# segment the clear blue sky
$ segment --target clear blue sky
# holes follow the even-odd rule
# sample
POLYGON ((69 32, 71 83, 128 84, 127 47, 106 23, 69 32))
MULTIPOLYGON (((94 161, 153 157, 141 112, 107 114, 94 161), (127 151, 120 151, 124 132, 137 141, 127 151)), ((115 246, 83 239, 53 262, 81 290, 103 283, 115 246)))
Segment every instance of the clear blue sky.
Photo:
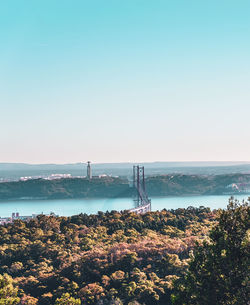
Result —
POLYGON ((208 1, 166 0, 128 0, 124 1, 98 0, 9 0, 0 2, 0 162, 57 163, 66 163, 90 160, 94 162, 153 161, 250 160, 250 143, 249 139, 250 123, 250 0, 212 0, 208 1))

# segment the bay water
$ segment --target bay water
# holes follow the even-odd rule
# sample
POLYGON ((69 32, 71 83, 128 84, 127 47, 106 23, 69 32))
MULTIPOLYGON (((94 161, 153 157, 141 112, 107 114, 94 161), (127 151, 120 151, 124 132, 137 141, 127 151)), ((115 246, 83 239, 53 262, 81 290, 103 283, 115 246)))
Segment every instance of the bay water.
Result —
MULTIPOLYGON (((10 217, 12 212, 18 212, 22 216, 26 216, 34 214, 42 214, 40 213, 48 214, 52 212, 60 216, 70 216, 82 213, 91 214, 96 214, 99 210, 104 212, 113 210, 122 211, 120 210, 131 209, 134 205, 132 198, 116 198, 114 199, 71 199, 49 200, 12 200, 0 201, 0 217, 10 217)), ((163 197, 151 198, 153 211, 165 209, 169 209, 186 208, 190 206, 197 207, 201 206, 210 207, 211 209, 226 208, 230 195, 220 195, 216 196, 194 196, 172 197, 163 197)), ((250 195, 246 194, 234 196, 238 201, 246 200, 250 195)))

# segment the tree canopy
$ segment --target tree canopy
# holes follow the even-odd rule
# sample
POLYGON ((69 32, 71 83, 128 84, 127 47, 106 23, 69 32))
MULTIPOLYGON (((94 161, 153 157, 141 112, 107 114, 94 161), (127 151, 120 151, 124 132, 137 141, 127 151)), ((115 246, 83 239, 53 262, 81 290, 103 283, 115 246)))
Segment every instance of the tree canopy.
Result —
POLYGON ((225 304, 230 305, 247 304, 248 298, 249 235, 249 210, 248 203, 241 205, 231 200, 227 210, 213 211, 205 207, 170 210, 165 210, 138 215, 133 213, 113 211, 94 215, 81 214, 70 217, 40 216, 27 222, 19 220, 0 227, 0 296, 0 305, 55 305, 78 305, 82 304, 111 305, 165 305, 172 304, 185 305, 225 304))
POLYGON ((249 268, 250 264, 249 255, 249 228, 249 207, 247 202, 240 205, 238 202, 231 199, 227 209, 219 211, 219 219, 218 223, 211 231, 209 235, 209 240, 205 241, 200 245, 195 248, 189 267, 187 274, 184 278, 179 280, 176 285, 177 285, 178 292, 173 296, 174 304, 188 304, 193 305, 218 304, 233 305, 248 304, 249 298, 249 268))
POLYGON ((12 277, 5 273, 6 274, 0 275, 0 305, 14 305, 19 304, 20 300, 20 299, 18 296, 18 289, 14 283, 12 277))

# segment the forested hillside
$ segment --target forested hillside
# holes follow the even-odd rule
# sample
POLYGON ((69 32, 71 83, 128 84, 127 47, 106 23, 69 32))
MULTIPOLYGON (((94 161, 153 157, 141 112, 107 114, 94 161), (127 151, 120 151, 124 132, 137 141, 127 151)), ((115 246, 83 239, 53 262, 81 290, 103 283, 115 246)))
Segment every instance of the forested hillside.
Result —
MULTIPOLYGON (((77 178, 50 180, 39 179, 23 181, 9 182, 4 182, 0 183, 0 200, 7 199, 32 198, 47 199, 86 198, 104 198, 127 197, 132 197, 133 191, 128 180, 116 177, 107 177, 93 178, 92 180, 77 178)), ((234 183, 238 183, 242 184, 250 182, 250 174, 209 175, 192 175, 174 174, 172 175, 151 176, 146 178, 146 186, 149 196, 171 196, 194 195, 217 195, 231 192, 225 186, 234 183)))
POLYGON ((146 181, 147 183, 147 188, 150 196, 170 196, 193 195, 219 195, 228 192, 227 186, 233 183, 239 183, 241 184, 250 182, 250 174, 238 174, 216 175, 192 175, 174 174, 172 175, 165 175, 148 177, 146 181))
POLYGON ((131 196, 132 193, 127 180, 118 178, 108 177, 104 177, 102 178, 93 178, 92 180, 76 178, 51 180, 37 179, 24 181, 8 182, 0 183, 0 199, 9 199, 28 198, 51 199, 78 198, 105 198, 122 197, 131 196))
POLYGON ((105 304, 122 305, 150 304, 205 305, 217 304, 234 305, 247 304, 249 290, 247 281, 249 263, 249 203, 240 206, 231 201, 227 211, 211 211, 204 207, 155 212, 139 215, 127 212, 119 213, 115 211, 93 215, 82 214, 70 217, 49 217, 42 215, 28 222, 19 221, 0 227, 0 304, 55 305, 105 304))
POLYGON ((131 213, 108 212, 104 214, 100 212, 96 215, 81 215, 69 217, 51 217, 41 216, 27 223, 18 220, 14 224, 0 227, 0 274, 6 273, 12 276, 23 293, 21 297, 25 300, 32 297, 32 304, 54 304, 55 300, 67 292, 74 298, 79 298, 83 304, 109 304, 113 300, 117 300, 118 304, 127 304, 131 301, 136 300, 142 304, 166 304, 169 300, 173 284, 173 279, 184 274, 187 267, 189 255, 196 241, 201 241, 206 238, 209 230, 215 222, 215 214, 204 208, 191 208, 172 211, 153 212, 142 215, 138 215, 131 213))

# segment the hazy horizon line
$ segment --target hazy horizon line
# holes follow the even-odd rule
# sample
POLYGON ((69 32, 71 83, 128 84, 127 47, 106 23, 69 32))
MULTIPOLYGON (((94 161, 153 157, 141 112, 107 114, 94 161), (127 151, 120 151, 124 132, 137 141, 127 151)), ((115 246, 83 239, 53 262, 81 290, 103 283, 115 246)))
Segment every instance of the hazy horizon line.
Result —
MULTIPOLYGON (((93 164, 133 164, 160 163, 226 163, 245 164, 250 164, 250 161, 246 161, 232 160, 228 161, 224 160, 223 161, 217 160, 208 160, 196 161, 198 160, 192 161, 187 161, 189 160, 185 161, 130 161, 110 162, 94 162, 90 161, 92 165, 93 164)), ((84 162, 78 161, 79 162, 60 163, 51 162, 51 163, 46 162, 44 163, 37 163, 30 162, 32 163, 26 162, 0 162, 0 164, 10 164, 15 165, 13 164, 32 165, 69 165, 84 164, 88 162, 89 161, 84 162)))

